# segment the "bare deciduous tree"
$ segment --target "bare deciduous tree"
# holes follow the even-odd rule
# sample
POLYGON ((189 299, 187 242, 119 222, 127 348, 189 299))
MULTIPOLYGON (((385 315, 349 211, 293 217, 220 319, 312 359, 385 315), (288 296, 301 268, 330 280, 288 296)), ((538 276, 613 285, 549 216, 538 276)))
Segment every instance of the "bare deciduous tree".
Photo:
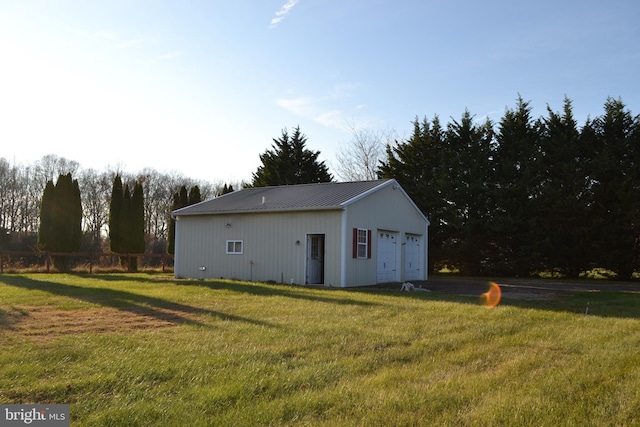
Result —
POLYGON ((60 175, 65 175, 69 173, 76 175, 80 166, 78 162, 51 154, 46 155, 36 162, 35 173, 35 177, 37 180, 42 182, 42 191, 48 181, 54 181, 60 175))
POLYGON ((348 126, 351 133, 352 137, 346 144, 342 144, 336 154, 337 164, 333 165, 333 168, 340 181, 352 181, 373 180, 377 179, 379 164, 382 159, 385 152, 385 146, 392 143, 395 139, 396 133, 391 130, 376 130, 357 127, 354 123, 349 123, 348 126))
POLYGON ((80 174, 79 181, 82 198, 84 226, 84 230, 91 234, 92 245, 93 249, 99 249, 101 244, 102 236, 107 234, 106 228, 108 223, 109 203, 111 195, 111 184, 112 178, 110 172, 99 172, 93 169, 83 169, 80 174))
POLYGON ((37 230, 40 192, 37 198, 32 197, 34 192, 34 187, 42 188, 35 185, 32 168, 15 164, 11 165, 7 160, 1 158, 0 165, 0 212, 1 226, 9 230, 13 233, 22 234, 28 233, 37 230))

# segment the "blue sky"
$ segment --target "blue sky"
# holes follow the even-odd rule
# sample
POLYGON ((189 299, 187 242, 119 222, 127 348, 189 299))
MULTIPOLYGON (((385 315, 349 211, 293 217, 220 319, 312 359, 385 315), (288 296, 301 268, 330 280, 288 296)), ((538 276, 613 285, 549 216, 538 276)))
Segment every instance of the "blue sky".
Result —
POLYGON ((118 165, 131 173, 146 167, 213 182, 249 180, 260 163, 258 157, 284 129, 299 126, 308 138, 307 148, 321 151, 321 159, 335 164, 335 150, 351 141, 350 126, 396 132, 400 137, 409 135, 414 118, 439 116, 443 124, 460 117, 466 108, 479 120, 499 120, 507 107, 513 107, 518 94, 532 103, 534 117, 546 115, 546 105, 560 111, 565 95, 573 100, 575 116, 582 125, 588 115, 599 116, 607 97, 621 98, 634 114, 640 114, 640 4, 637 0, 472 1, 344 0, 244 0, 226 1, 76 0, 0 0, 0 157, 19 163, 30 163, 47 154, 55 154, 99 170, 118 165))

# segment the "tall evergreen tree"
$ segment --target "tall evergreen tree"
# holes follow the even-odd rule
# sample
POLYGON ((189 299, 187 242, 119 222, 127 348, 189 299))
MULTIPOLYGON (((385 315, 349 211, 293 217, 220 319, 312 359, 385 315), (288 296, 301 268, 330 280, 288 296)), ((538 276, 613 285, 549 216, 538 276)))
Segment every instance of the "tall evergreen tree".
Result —
POLYGON ((40 220, 38 234, 38 247, 42 250, 53 250, 55 238, 54 210, 56 205, 55 200, 55 186, 53 181, 47 181, 43 194, 40 207, 40 220))
MULTIPOLYGON (((173 196, 172 199, 171 211, 173 211, 181 208, 187 206, 188 202, 188 198, 186 186, 183 185, 173 196)), ((169 220, 169 224, 167 244, 167 253, 174 255, 175 253, 175 219, 170 216, 169 220)))
POLYGON ((533 222, 537 239, 533 242, 533 253, 538 259, 540 269, 554 270, 570 277, 578 277, 581 271, 588 269, 587 259, 589 240, 589 230, 592 219, 587 213, 588 199, 588 174, 585 168, 589 164, 587 147, 583 145, 573 114, 571 101, 565 97, 563 112, 557 113, 548 108, 549 117, 543 120, 540 136, 540 155, 536 163, 539 180, 537 187, 532 194, 535 217, 533 222))
POLYGON ((448 216, 447 223, 451 230, 451 237, 445 246, 445 253, 449 254, 450 258, 456 260, 457 267, 465 274, 477 275, 486 272, 488 259, 491 255, 491 249, 488 245, 489 237, 487 225, 491 223, 493 212, 495 208, 493 189, 490 183, 493 133, 492 124, 488 121, 478 126, 473 123, 473 116, 466 110, 460 120, 448 124, 446 134, 446 147, 444 151, 444 170, 447 177, 442 188, 453 215, 448 216))
POLYGON ((532 194, 536 178, 534 166, 539 150, 538 123, 532 120, 530 104, 519 97, 515 109, 508 109, 501 120, 496 138, 497 144, 493 155, 494 171, 492 181, 495 189, 496 207, 491 225, 491 244, 495 247, 492 269, 494 274, 528 276, 532 270, 531 250, 530 242, 537 237, 533 225, 532 194))
MULTIPOLYGON (((109 225, 110 247, 113 252, 123 254, 140 254, 145 252, 144 207, 144 203, 143 188, 140 182, 135 182, 133 194, 130 190, 128 185, 122 186, 121 178, 118 174, 114 179, 110 209, 109 225)), ((137 262, 135 257, 121 255, 120 261, 121 265, 126 265, 129 271, 137 271, 137 262)))
MULTIPOLYGON (((60 175, 54 186, 52 181, 48 181, 44 191, 41 206, 41 220, 39 230, 38 243, 40 248, 52 252, 72 252, 80 250, 82 238, 82 207, 78 181, 72 179, 71 173, 64 175, 60 175)), ((54 266, 61 271, 67 271, 69 267, 68 257, 63 256, 52 256, 54 266)))
MULTIPOLYGON (((120 226, 118 239, 120 243, 121 252, 124 254, 130 253, 132 237, 131 204, 131 194, 128 184, 124 184, 119 213, 119 222, 120 226)), ((122 266, 126 266, 128 271, 132 271, 131 260, 130 256, 126 256, 122 255, 120 259, 122 266)))
POLYGON ((379 177, 396 179, 430 221, 429 238, 429 270, 433 271, 436 265, 442 266, 448 262, 442 252, 443 243, 448 239, 447 214, 447 203, 442 189, 445 178, 443 174, 443 160, 444 134, 438 117, 436 115, 431 122, 425 118, 420 122, 417 117, 413 123, 413 134, 405 141, 396 143, 396 146, 386 146, 386 160, 382 162, 379 168, 379 177))
POLYGON ((593 198, 589 211, 590 217, 594 218, 593 235, 595 242, 593 260, 595 265, 613 270, 621 279, 630 279, 634 270, 640 268, 638 261, 640 246, 640 122, 639 116, 633 117, 622 101, 609 98, 605 104, 605 113, 593 122, 592 127, 595 146, 589 183, 593 198))
POLYGON ((188 196, 188 204, 191 205, 198 203, 202 201, 201 195, 199 187, 196 185, 190 189, 188 196))
POLYGON ((183 207, 188 206, 188 191, 185 185, 182 185, 178 193, 178 198, 179 202, 178 203, 179 207, 183 207))
MULTIPOLYGON (((193 186, 188 193, 186 186, 183 185, 173 196, 171 210, 172 211, 197 203, 201 201, 200 191, 198 186, 193 186)), ((167 244, 167 253, 174 255, 175 253, 175 219, 170 216, 167 244)))
POLYGON ((123 201, 123 187, 120 175, 116 175, 113 182, 110 204, 108 226, 109 224, 109 234, 110 250, 115 253, 119 253, 123 252, 123 248, 124 246, 121 240, 121 233, 120 229, 121 219, 120 219, 123 201))
POLYGON ((145 252, 145 232, 144 209, 144 192, 142 184, 136 180, 131 198, 131 208, 130 213, 131 231, 130 252, 136 254, 141 254, 145 252))
POLYGON ((318 161, 319 151, 314 152, 306 148, 307 137, 301 133, 298 125, 290 137, 287 130, 283 129, 281 137, 273 140, 272 150, 267 150, 260 157, 262 164, 253 175, 251 186, 256 187, 299 184, 329 182, 333 179, 325 163, 318 161))
MULTIPOLYGON (((129 247, 127 252, 133 254, 144 254, 146 245, 145 236, 144 207, 144 197, 142 184, 137 181, 134 185, 129 204, 129 222, 130 234, 128 240, 129 247)), ((138 266, 136 257, 131 257, 128 267, 129 271, 137 271, 138 266)))

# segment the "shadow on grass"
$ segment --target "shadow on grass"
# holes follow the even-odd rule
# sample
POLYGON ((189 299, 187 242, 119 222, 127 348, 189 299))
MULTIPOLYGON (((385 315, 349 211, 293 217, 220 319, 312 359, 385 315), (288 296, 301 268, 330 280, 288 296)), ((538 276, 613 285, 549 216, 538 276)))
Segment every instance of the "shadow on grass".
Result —
MULTIPOLYGON (((508 279, 499 283, 503 293, 499 306, 508 306, 521 308, 573 313, 602 317, 640 318, 640 283, 615 283, 604 281, 559 282, 541 280, 528 280, 508 279)), ((358 288, 357 291, 373 291, 406 298, 414 298, 479 305, 481 304, 480 296, 488 290, 490 280, 474 279, 453 279, 441 279, 419 282, 420 286, 430 292, 400 292, 401 284, 389 284, 368 288, 358 288)))
POLYGON ((214 290, 224 290, 251 295, 276 296, 295 299, 300 299, 325 303, 345 305, 364 306, 378 306, 379 304, 372 302, 359 300, 351 298, 346 298, 350 293, 341 293, 341 297, 337 297, 314 295, 300 292, 301 289, 319 289, 326 290, 328 295, 338 295, 330 293, 328 288, 312 288, 296 285, 286 285, 282 284, 272 285, 265 283, 257 282, 245 283, 247 282, 217 281, 205 280, 207 281, 197 281, 177 282, 178 285, 183 283, 191 285, 207 287, 214 290), (291 286, 291 292, 285 288, 291 286))
POLYGON ((522 308, 528 308, 561 312, 566 312, 601 317, 614 318, 625 318, 640 319, 640 294, 623 291, 611 292, 613 291, 595 291, 591 292, 583 291, 565 291, 556 293, 555 296, 547 300, 528 300, 503 298, 500 304, 504 306, 512 306, 522 308))
MULTIPOLYGON (((173 302, 151 296, 147 296, 120 290, 96 287, 85 287, 29 278, 20 276, 0 276, 0 283, 24 289, 43 291, 52 294, 72 298, 106 307, 114 308, 121 311, 152 318, 159 320, 177 324, 187 324, 204 326, 204 324, 187 316, 190 315, 208 315, 224 320, 245 322, 257 325, 273 327, 274 325, 261 321, 227 314, 215 311, 173 302)), ((12 322, 7 313, 0 311, 0 326, 12 322)), ((122 280, 136 281, 130 276, 125 276, 122 280)))
POLYGON ((0 308, 0 329, 10 328, 13 324, 18 322, 25 313, 18 310, 7 311, 0 308))
POLYGON ((116 273, 94 274, 79 274, 76 276, 86 278, 109 282, 132 281, 140 283, 158 283, 164 281, 171 281, 167 275, 163 276, 156 273, 147 273, 140 272, 136 273, 120 274, 116 273))
POLYGON ((206 287, 213 290, 224 290, 251 295, 277 296, 336 304, 367 306, 374 306, 379 304, 370 302, 360 301, 349 298, 337 298, 306 294, 298 292, 301 289, 316 289, 340 291, 345 289, 337 288, 313 287, 307 287, 298 285, 278 284, 270 284, 262 282, 247 282, 228 280, 222 280, 208 279, 204 280, 190 279, 175 279, 171 277, 154 275, 155 274, 136 273, 131 275, 117 274, 111 274, 103 275, 99 274, 89 275, 83 275, 83 277, 110 282, 111 281, 133 281, 143 283, 172 283, 179 286, 199 286, 206 287), (292 288, 292 291, 287 290, 288 286, 292 288))

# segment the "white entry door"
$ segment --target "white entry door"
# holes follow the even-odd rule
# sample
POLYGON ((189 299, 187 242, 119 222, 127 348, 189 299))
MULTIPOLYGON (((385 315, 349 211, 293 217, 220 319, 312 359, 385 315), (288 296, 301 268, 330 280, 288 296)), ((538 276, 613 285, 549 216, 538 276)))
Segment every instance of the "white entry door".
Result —
POLYGON ((422 266, 420 254, 421 254, 421 243, 422 237, 418 235, 406 234, 405 257, 405 280, 419 280, 421 277, 421 272, 422 266))
POLYGON ((397 258, 397 233, 388 231, 377 230, 377 282, 380 283, 391 282, 399 280, 397 276, 396 260, 397 258))
POLYGON ((306 272, 306 284, 324 284, 324 252, 325 234, 314 234, 307 236, 307 249, 306 272))

